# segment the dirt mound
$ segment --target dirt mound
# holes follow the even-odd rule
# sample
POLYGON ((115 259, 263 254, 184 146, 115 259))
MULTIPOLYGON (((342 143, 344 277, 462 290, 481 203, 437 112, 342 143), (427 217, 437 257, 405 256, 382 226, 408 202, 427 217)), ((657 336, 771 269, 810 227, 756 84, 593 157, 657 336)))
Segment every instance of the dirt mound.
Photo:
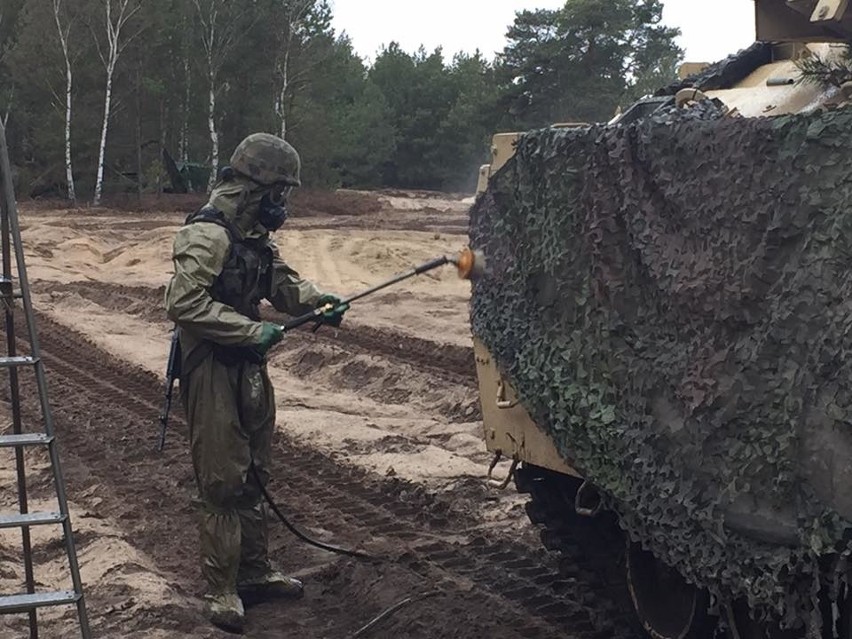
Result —
POLYGON ((452 193, 420 189, 400 189, 386 188, 376 191, 376 193, 386 196, 404 198, 427 199, 438 199, 442 200, 446 199, 462 201, 468 198, 472 194, 466 193, 452 193))
POLYGON ((103 195, 100 207, 92 207, 89 202, 79 201, 77 206, 71 206, 66 200, 59 198, 42 198, 23 200, 18 203, 22 211, 33 212, 64 212, 88 215, 109 215, 117 212, 138 213, 155 213, 196 210, 206 202, 206 195, 197 193, 185 194, 145 194, 141 196, 129 193, 103 195))
POLYGON ((291 215, 298 217, 358 216, 375 212, 382 207, 378 197, 369 193, 343 190, 331 191, 312 189, 295 189, 291 197, 291 215))
MULTIPOLYGON (((72 214, 99 215, 111 215, 117 212, 130 213, 155 213, 188 212, 199 209, 207 200, 206 194, 197 193, 187 194, 144 194, 140 196, 128 193, 104 195, 100 207, 92 207, 80 202, 76 208, 64 200, 52 198, 25 200, 19 203, 22 211, 33 212, 67 212, 72 214)), ((291 214, 295 217, 357 216, 377 211, 381 208, 380 197, 369 192, 300 188, 295 189, 291 197, 291 214)))

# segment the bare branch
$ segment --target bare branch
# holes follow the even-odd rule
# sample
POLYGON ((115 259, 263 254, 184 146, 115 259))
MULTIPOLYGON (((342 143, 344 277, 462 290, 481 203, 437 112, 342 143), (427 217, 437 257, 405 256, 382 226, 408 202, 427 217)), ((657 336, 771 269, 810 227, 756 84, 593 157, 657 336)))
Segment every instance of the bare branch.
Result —
POLYGON ((46 84, 49 92, 52 96, 52 105, 59 111, 59 105, 64 102, 64 97, 61 96, 54 86, 52 81, 48 80, 46 84))
POLYGON ((123 52, 125 48, 146 30, 146 28, 143 24, 136 32, 129 36, 122 46, 120 47, 119 54, 123 52))
POLYGON ((238 29, 239 21, 229 20, 221 12, 224 7, 230 6, 230 0, 207 0, 203 7, 202 0, 193 0, 201 27, 201 36, 202 44, 208 64, 208 75, 214 78, 218 77, 218 73, 233 49, 255 25, 260 18, 256 12, 249 23, 242 29, 238 29))
POLYGON ((101 47, 99 38, 96 33, 92 25, 87 23, 87 27, 91 33, 93 41, 94 41, 98 55, 102 63, 106 68, 107 62, 101 47))
POLYGON ((6 108, 6 111, 2 119, 3 127, 4 125, 4 129, 8 123, 12 107, 14 100, 14 88, 13 86, 10 92, 9 97, 6 108))

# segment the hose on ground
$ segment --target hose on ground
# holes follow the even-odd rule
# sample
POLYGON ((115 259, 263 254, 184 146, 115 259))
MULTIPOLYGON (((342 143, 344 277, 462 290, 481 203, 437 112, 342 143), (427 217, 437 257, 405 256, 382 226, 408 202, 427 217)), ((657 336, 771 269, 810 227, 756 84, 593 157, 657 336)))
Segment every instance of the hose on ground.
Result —
MULTIPOLYGON (((250 467, 256 482, 260 489, 263 496, 274 513, 290 532, 298 538, 308 544, 333 553, 377 562, 380 559, 363 552, 344 548, 323 543, 313 539, 304 534, 285 517, 266 489, 260 478, 259 474, 252 460, 250 467)), ((372 629, 399 610, 409 604, 418 601, 440 594, 440 590, 433 590, 417 595, 412 595, 400 601, 384 611, 353 633, 346 639, 357 639, 364 636, 372 629)))
POLYGON ((252 461, 250 468, 256 482, 260 489, 263 496, 272 510, 278 518, 293 535, 308 544, 333 553, 373 561, 379 559, 361 551, 343 548, 328 544, 312 539, 302 532, 287 519, 274 501, 261 480, 254 462, 252 461))

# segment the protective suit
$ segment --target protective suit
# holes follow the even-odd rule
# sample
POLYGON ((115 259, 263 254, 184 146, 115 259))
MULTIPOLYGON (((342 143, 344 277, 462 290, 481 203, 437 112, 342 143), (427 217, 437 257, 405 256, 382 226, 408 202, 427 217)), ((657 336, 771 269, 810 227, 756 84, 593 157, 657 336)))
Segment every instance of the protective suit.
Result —
POLYGON ((260 489, 251 468, 252 462, 263 484, 267 481, 275 413, 274 391, 266 371, 266 351, 284 336, 279 327, 259 320, 259 301, 266 299, 279 311, 298 316, 330 303, 333 309, 325 319, 338 325, 345 309, 335 295, 325 294, 284 263, 270 237, 270 229, 286 217, 282 195, 298 183, 298 157, 285 141, 265 134, 254 134, 241 143, 204 208, 187 218, 187 224, 177 233, 173 247, 174 274, 164 294, 167 313, 179 328, 181 352, 181 393, 186 412, 196 481, 201 505, 200 544, 203 575, 208 585, 207 610, 213 623, 230 631, 242 631, 245 613, 240 596, 301 596, 302 584, 272 569, 267 556, 267 519, 260 489), (257 156, 269 161, 258 170, 257 156))

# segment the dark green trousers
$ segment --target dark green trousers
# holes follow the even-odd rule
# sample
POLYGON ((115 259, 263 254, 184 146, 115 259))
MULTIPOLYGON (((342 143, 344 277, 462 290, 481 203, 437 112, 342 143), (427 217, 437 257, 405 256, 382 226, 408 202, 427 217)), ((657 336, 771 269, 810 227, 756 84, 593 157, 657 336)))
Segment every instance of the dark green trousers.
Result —
POLYGON ((264 574, 269 568, 267 553, 268 536, 266 510, 259 487, 250 468, 252 459, 264 486, 268 479, 268 470, 275 419, 274 391, 264 365, 245 363, 226 365, 210 353, 191 369, 181 381, 181 391, 188 421, 193 465, 201 505, 200 544, 202 573, 211 593, 234 592, 239 581, 264 574))

